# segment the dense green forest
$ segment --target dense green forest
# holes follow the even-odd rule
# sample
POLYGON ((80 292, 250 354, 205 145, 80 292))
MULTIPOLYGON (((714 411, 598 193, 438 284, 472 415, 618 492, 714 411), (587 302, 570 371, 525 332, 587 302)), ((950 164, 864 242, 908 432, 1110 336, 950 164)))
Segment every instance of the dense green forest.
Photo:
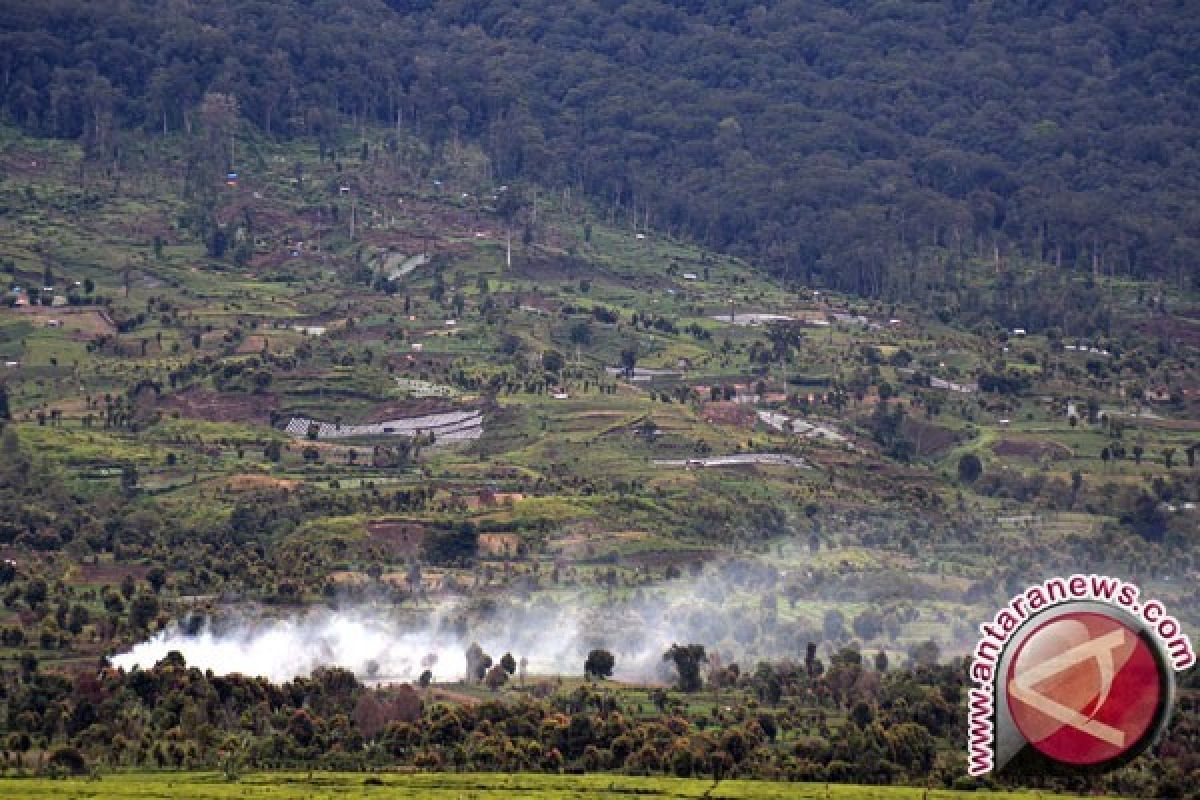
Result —
POLYGON ((234 97, 243 118, 269 136, 332 135, 340 118, 392 125, 437 147, 455 147, 464 137, 483 143, 497 178, 584 189, 613 223, 672 232, 757 260, 784 276, 874 296, 920 298, 951 282, 958 263, 968 255, 1033 258, 1064 271, 1163 278, 1182 285, 1196 276, 1199 172, 1196 149, 1198 11, 1195 2, 833 2, 829 0, 572 2, 285 1, 7 0, 0 4, 0 93, 4 114, 33 134, 82 139, 92 160, 113 170, 131 157, 121 145, 128 129, 192 134, 204 122, 198 110, 207 92, 234 97))

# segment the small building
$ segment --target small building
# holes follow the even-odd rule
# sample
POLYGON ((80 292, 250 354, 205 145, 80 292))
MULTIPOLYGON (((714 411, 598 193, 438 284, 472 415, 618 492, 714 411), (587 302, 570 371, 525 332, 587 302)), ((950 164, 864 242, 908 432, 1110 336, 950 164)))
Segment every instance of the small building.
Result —
POLYGON ((411 343, 411 348, 413 352, 422 352, 423 348, 423 344, 418 342, 411 343))
POLYGON ((699 279, 697 273, 686 272, 682 274, 683 279, 690 281, 695 281, 699 279))
POLYGON ((1012 328, 1011 335, 1015 337, 1024 337, 1027 333, 1026 329, 1022 328, 1012 328))
POLYGON ((62 324, 60 320, 56 319, 48 319, 46 325, 47 327, 52 328, 60 328, 62 324))
POLYGON ((1157 386, 1146 390, 1144 394, 1145 399, 1150 402, 1161 403, 1165 403, 1171 401, 1171 393, 1168 387, 1164 386, 1157 386))

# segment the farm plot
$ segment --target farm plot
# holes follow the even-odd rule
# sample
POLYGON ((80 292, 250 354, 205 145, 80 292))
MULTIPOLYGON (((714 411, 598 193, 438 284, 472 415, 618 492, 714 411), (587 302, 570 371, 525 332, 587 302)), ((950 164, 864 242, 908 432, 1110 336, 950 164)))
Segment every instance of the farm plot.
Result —
POLYGON ((420 398, 439 397, 454 397, 457 393, 454 388, 419 379, 403 378, 396 378, 398 388, 414 397, 420 398))
POLYGON ((675 467, 696 468, 725 467, 754 465, 775 466, 787 466, 805 469, 812 468, 804 459, 787 454, 756 453, 745 453, 722 456, 674 460, 654 460, 653 465, 661 467, 675 467))
POLYGON ((438 442, 475 440, 481 437, 483 432, 483 414, 478 410, 465 411, 392 419, 370 424, 350 425, 322 422, 303 417, 292 417, 285 429, 288 434, 298 437, 307 437, 315 424, 316 439, 333 439, 388 436, 415 436, 419 434, 432 434, 438 442))
MULTIPOLYGON (((638 367, 633 370, 629 380, 636 382, 642 382, 654 380, 656 378, 680 378, 683 374, 681 370, 669 370, 642 368, 638 367)), ((624 376, 628 375, 628 371, 620 367, 606 367, 606 373, 613 376, 624 376)))
POLYGON ((780 314, 749 312, 743 313, 712 315, 712 319, 738 326, 758 326, 772 322, 794 321, 794 317, 780 314))
POLYGON ((930 377, 930 388, 942 389, 964 394, 970 394, 978 391, 978 385, 974 383, 960 383, 936 377, 930 377))
POLYGON ((430 262, 430 256, 424 253, 411 256, 397 253, 387 255, 384 265, 384 271, 387 275, 389 280, 395 280, 411 273, 420 267, 430 262))
POLYGON ((758 411, 757 416, 766 425, 778 431, 794 433, 804 438, 816 440, 823 440, 840 444, 850 444, 848 438, 840 432, 830 426, 818 423, 812 423, 797 417, 791 417, 777 412, 765 411, 758 411))

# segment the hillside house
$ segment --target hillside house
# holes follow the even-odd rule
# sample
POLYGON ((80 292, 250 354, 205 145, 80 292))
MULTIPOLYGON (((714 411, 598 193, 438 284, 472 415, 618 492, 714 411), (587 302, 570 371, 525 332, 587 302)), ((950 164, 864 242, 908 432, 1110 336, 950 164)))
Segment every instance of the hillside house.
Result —
POLYGON ((1168 387, 1161 385, 1147 389, 1144 393, 1144 397, 1146 401, 1156 403, 1166 403, 1171 401, 1171 393, 1168 387))

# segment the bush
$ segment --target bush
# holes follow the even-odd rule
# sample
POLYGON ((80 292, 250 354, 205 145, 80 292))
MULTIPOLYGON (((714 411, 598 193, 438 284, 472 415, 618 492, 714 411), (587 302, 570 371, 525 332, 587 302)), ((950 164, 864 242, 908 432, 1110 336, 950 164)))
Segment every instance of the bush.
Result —
POLYGON ((957 467, 959 480, 965 483, 974 483, 982 475, 983 469, 982 463, 978 456, 973 453, 967 453, 960 458, 957 467))
POLYGON ((47 760, 47 766, 55 770, 62 770, 76 775, 85 774, 88 770, 86 760, 79 750, 70 746, 61 746, 52 750, 47 760))

